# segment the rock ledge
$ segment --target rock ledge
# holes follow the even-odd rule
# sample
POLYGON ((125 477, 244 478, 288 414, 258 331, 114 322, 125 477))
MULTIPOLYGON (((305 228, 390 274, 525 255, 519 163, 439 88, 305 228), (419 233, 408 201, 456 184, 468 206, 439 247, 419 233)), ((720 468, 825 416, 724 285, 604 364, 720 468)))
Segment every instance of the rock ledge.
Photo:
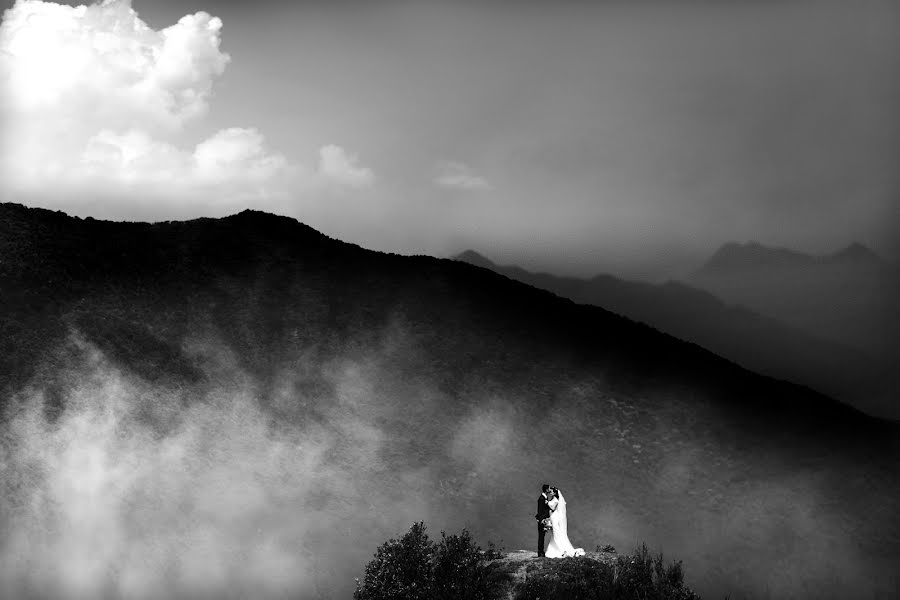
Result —
POLYGON ((511 600, 514 596, 515 589, 520 585, 525 583, 529 577, 544 577, 555 573, 559 565, 567 561, 594 561, 611 566, 616 563, 618 555, 614 552, 587 552, 583 557, 557 558, 538 558, 535 551, 518 550, 505 553, 499 558, 490 560, 485 563, 491 568, 491 578, 506 592, 504 598, 511 600))

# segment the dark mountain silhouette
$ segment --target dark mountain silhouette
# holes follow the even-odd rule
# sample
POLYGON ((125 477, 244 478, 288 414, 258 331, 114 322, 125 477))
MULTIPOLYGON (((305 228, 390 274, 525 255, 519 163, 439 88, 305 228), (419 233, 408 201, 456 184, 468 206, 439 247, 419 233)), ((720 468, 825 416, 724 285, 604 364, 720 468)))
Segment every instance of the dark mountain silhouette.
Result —
POLYGON ((135 595, 140 586, 165 597, 348 597, 373 548, 419 518, 447 531, 466 527, 512 549, 534 546, 534 502, 541 482, 563 488, 569 505, 569 536, 575 544, 599 541, 630 548, 639 541, 684 559, 694 587, 703 595, 868 595, 893 592, 892 568, 900 557, 900 518, 893 506, 900 489, 898 424, 866 415, 811 389, 755 374, 708 351, 598 307, 582 305, 464 262, 377 253, 329 238, 291 219, 250 211, 224 218, 150 224, 105 222, 4 203, 0 207, 0 376, 4 402, 0 489, 1 587, 14 595, 64 596, 73 588, 98 596, 135 595))
POLYGON ((865 246, 855 243, 831 255, 815 256, 778 248, 770 248, 753 242, 746 244, 728 243, 718 250, 702 268, 688 278, 690 284, 711 292, 728 303, 740 305, 816 336, 860 349, 879 360, 889 362, 895 371, 900 353, 900 312, 897 308, 900 297, 900 268, 878 256, 865 246))
MULTIPOLYGON (((900 412, 895 393, 900 383, 887 363, 853 347, 825 340, 739 306, 725 304, 711 293, 674 281, 658 284, 627 281, 608 275, 600 275, 586 279, 531 272, 515 266, 500 266, 474 251, 469 250, 457 256, 456 260, 483 267, 530 285, 549 291, 578 303, 591 304, 646 324, 677 337, 697 344, 757 372, 809 386, 877 416, 900 418, 900 412)), ((785 262, 803 262, 807 257, 786 251, 777 251, 769 255, 754 246, 740 256, 740 250, 724 249, 713 258, 716 265, 785 262)), ((842 256, 865 259, 862 251, 849 248, 842 256)))

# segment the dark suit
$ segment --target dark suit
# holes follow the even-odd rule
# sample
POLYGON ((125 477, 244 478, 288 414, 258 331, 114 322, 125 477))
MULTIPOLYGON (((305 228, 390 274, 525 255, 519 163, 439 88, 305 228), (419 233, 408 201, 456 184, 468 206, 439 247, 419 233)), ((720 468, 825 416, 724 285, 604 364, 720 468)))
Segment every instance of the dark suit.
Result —
POLYGON ((538 551, 537 553, 539 557, 544 556, 545 531, 541 522, 542 520, 550 517, 550 508, 546 496, 543 494, 538 498, 537 511, 535 517, 537 521, 538 535, 538 551))

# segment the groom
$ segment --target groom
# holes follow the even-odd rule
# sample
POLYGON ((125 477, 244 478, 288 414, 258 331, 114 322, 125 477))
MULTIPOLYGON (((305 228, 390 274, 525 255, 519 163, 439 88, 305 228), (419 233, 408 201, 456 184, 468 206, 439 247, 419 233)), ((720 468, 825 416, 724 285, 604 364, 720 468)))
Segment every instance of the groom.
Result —
POLYGON ((544 557, 545 534, 546 532, 541 521, 550 517, 550 512, 548 493, 550 486, 547 484, 542 484, 542 492, 538 499, 537 510, 535 517, 537 521, 538 535, 538 549, 537 553, 538 557, 544 557))

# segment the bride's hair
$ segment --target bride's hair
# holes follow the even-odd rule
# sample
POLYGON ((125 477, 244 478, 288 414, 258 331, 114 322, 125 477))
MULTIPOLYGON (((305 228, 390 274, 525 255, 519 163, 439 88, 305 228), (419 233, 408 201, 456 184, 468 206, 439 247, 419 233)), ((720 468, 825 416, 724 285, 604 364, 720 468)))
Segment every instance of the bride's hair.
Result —
POLYGON ((553 489, 555 496, 559 497, 560 493, 560 491, 558 487, 554 487, 551 489, 553 489))

